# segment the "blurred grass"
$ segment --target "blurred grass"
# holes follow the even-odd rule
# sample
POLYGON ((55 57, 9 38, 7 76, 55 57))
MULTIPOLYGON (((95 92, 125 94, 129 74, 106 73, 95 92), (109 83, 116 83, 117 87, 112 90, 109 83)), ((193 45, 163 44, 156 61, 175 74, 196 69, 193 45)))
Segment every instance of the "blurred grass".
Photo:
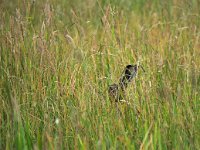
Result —
POLYGON ((173 0, 166 1, 154 0, 136 0, 130 1, 106 0, 66 1, 62 0, 32 1, 11 1, 1 0, 0 5, 0 96, 0 149, 200 149, 200 122, 199 118, 200 106, 200 29, 200 16, 199 1, 173 0), (128 87, 127 96, 132 105, 112 105, 109 100, 107 94, 108 85, 117 81, 125 65, 135 63, 140 59, 146 72, 139 71, 138 78, 128 87), (139 115, 136 110, 140 111, 139 115))

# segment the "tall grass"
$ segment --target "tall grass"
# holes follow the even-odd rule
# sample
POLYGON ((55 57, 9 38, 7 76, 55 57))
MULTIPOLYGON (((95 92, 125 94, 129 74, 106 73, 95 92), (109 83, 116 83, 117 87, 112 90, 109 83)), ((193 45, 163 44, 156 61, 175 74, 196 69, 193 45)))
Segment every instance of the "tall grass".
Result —
POLYGON ((2 0, 0 6, 0 115, 0 149, 200 149, 200 131, 200 28, 200 4, 198 0, 189 1, 183 0, 171 0, 166 2, 157 0, 136 0, 132 1, 104 0, 66 1, 62 0, 32 1, 10 1, 2 0), (117 82, 124 67, 128 64, 135 64, 139 59, 147 72, 139 71, 137 77, 127 90, 127 96, 131 106, 110 103, 107 92, 109 84, 117 82))

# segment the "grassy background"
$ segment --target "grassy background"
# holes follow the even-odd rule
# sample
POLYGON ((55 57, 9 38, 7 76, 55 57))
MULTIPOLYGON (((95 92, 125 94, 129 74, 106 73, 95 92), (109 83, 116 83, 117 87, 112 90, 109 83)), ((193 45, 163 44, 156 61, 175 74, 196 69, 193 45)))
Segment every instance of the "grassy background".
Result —
POLYGON ((115 0, 75 0, 71 1, 65 0, 30 1, 26 0, 1 0, 0 5, 0 128, 0 149, 200 149, 200 44, 200 2, 196 0, 170 0, 166 1, 158 0, 125 0, 121 1, 115 0), (117 82, 124 67, 128 64, 134 64, 140 59, 146 72, 139 71, 138 76, 129 87, 127 93, 128 100, 131 102, 131 106, 121 105, 114 105, 109 101, 107 91, 109 84, 117 82))

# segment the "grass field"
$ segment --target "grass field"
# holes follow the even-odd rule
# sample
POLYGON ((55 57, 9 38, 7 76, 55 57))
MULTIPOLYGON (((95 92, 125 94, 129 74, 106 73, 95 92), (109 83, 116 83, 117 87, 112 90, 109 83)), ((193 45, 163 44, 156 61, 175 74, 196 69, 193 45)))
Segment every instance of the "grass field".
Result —
POLYGON ((1 0, 0 5, 0 126, 0 149, 132 149, 200 149, 200 0, 170 0, 166 1, 158 0, 84 0, 43 0, 31 0, 1 0), (131 105, 121 104, 114 104, 109 100, 107 91, 110 84, 117 82, 126 64, 135 64, 138 60, 145 69, 145 73, 139 70, 137 76, 127 89, 127 97, 131 105))

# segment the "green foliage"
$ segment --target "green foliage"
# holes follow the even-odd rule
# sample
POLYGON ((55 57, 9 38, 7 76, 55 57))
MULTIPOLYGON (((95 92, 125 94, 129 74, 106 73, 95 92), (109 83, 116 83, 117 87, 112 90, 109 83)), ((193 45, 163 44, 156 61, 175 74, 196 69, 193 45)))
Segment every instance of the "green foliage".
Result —
POLYGON ((200 149, 200 121, 199 117, 200 111, 200 45, 199 38, 200 16, 199 1, 173 0, 166 1, 156 0, 98 0, 94 1, 90 0, 81 1, 77 0, 71 1, 67 0, 27 1, 20 2, 2 0, 0 4, 0 113, 0 149, 137 149, 200 149), (139 59, 146 72, 139 70, 137 78, 129 86, 127 90, 127 98, 131 105, 110 103, 107 92, 109 84, 117 82, 126 64, 135 64, 139 59))

